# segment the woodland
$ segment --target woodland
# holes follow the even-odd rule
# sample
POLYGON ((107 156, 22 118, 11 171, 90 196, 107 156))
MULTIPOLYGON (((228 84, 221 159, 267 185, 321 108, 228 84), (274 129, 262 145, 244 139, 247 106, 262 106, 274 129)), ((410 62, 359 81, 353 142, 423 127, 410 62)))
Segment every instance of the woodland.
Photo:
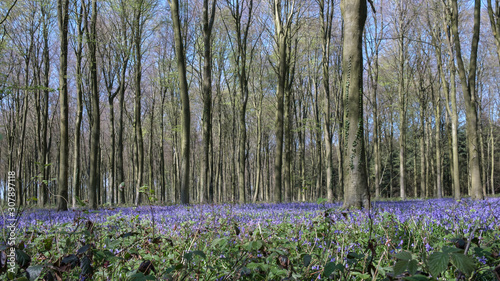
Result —
POLYGON ((370 200, 444 197, 482 199, 500 193, 499 137, 500 59, 500 0, 428 0, 189 0, 5 0, 0 3, 0 198, 6 202, 9 172, 15 171, 16 202, 18 206, 57 207, 57 211, 86 205, 93 210, 105 206, 160 205, 234 202, 315 202, 319 197, 331 202, 343 202, 345 207, 369 207, 370 200))

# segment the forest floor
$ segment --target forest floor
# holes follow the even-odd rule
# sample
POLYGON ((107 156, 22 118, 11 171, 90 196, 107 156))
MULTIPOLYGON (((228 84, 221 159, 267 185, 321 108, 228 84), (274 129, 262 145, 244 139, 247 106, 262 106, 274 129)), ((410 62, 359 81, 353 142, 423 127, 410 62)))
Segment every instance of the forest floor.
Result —
POLYGON ((97 211, 75 210, 60 212, 50 209, 25 210, 19 217, 14 228, 10 228, 4 214, 1 237, 0 279, 33 280, 319 280, 500 280, 500 198, 491 198, 483 201, 440 199, 374 202, 372 210, 343 210, 340 204, 322 203, 245 204, 241 205, 146 206, 102 209, 97 211), (15 236, 13 247, 8 242, 11 235, 15 236), (15 258, 11 259, 11 251, 15 251, 15 258))

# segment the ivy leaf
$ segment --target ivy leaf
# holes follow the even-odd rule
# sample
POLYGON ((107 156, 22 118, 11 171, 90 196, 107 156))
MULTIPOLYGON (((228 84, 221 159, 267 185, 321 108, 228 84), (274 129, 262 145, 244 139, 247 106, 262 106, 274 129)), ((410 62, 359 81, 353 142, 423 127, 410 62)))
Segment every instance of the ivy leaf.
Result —
POLYGON ((429 268, 430 271, 433 277, 437 277, 437 276, 448 268, 449 258, 449 257, 448 253, 438 252, 434 252, 434 253, 430 255, 428 260, 429 268))
POLYGON ((452 264, 456 266, 458 270, 459 270, 468 275, 470 275, 474 270, 475 269, 474 262, 471 258, 460 253, 453 253, 451 256, 451 260, 452 264))

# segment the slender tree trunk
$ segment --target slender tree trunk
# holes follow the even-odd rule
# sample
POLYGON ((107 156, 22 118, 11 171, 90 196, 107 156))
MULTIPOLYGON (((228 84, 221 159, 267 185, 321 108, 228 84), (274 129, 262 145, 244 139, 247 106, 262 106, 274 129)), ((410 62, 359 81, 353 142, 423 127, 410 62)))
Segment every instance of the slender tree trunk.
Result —
POLYGON ((141 0, 134 9, 133 34, 134 38, 135 60, 135 86, 134 109, 134 119, 133 124, 135 140, 135 153, 137 161, 135 192, 135 201, 134 203, 136 206, 142 203, 142 196, 140 190, 143 183, 144 163, 144 145, 141 120, 141 100, 142 60, 142 53, 141 49, 142 43, 142 17, 143 1, 141 0))
POLYGON ((169 0, 173 25, 175 41, 175 51, 177 59, 177 64, 179 80, 179 86, 181 94, 182 108, 182 116, 181 120, 182 126, 182 135, 181 148, 182 152, 181 171, 182 176, 181 183, 181 189, 180 196, 182 204, 189 204, 189 195, 190 175, 189 171, 190 149, 190 111, 188 89, 186 70, 185 55, 181 31, 181 24, 179 14, 179 0, 169 0))
POLYGON ((68 121, 68 98, 67 75, 68 42, 69 0, 58 0, 58 20, 60 48, 59 85, 60 122, 60 136, 59 159, 58 191, 57 206, 57 211, 63 211, 68 209, 68 169, 69 159, 68 155, 69 150, 68 121))
POLYGON ((404 201, 406 198, 406 144, 406 95, 404 87, 405 83, 404 76, 404 47, 405 49, 404 41, 404 37, 399 38, 399 79, 398 86, 399 108, 399 129, 400 133, 399 138, 399 161, 400 179, 399 183, 400 189, 400 196, 404 201))
MULTIPOLYGON (((207 199, 205 193, 210 189, 209 174, 209 159, 211 158, 210 151, 210 145, 212 133, 212 72, 212 57, 211 50, 212 40, 211 36, 213 24, 215 16, 215 10, 216 0, 212 1, 211 11, 209 11, 209 0, 203 0, 203 15, 202 20, 204 49, 203 58, 204 56, 202 91, 203 108, 202 127, 202 153, 200 187, 200 203, 203 203, 207 199)), ((208 193, 208 202, 213 202, 213 193, 208 193)))
POLYGON ((90 153, 90 158, 89 203, 91 209, 97 209, 98 205, 98 194, 100 184, 99 179, 99 165, 100 159, 99 154, 100 146, 99 148, 100 121, 99 98, 98 86, 96 50, 97 46, 96 37, 97 9, 97 0, 92 0, 92 12, 90 26, 90 32, 87 28, 87 35, 89 51, 90 70, 91 82, 91 105, 92 110, 91 115, 91 136, 90 140, 91 144, 90 153))
MULTIPOLYGON (((49 181, 49 148, 50 144, 47 142, 47 138, 49 115, 49 88, 50 70, 49 43, 48 19, 43 22, 43 59, 44 63, 43 76, 44 82, 43 80, 44 88, 43 92, 42 113, 41 147, 41 157, 43 165, 42 178, 42 182, 40 186, 40 191, 38 205, 41 207, 46 206, 48 201, 48 186, 47 182, 49 181)), ((48 16, 44 6, 42 10, 44 17, 48 17, 48 16)))
POLYGON ((436 159, 435 157, 436 165, 436 182, 437 198, 442 198, 443 194, 442 186, 441 159, 441 135, 440 137, 441 132, 440 127, 441 129, 441 96, 438 90, 436 94, 433 90, 435 97, 434 101, 435 113, 435 132, 436 154, 436 159))
POLYGON ((493 133, 493 126, 494 125, 490 124, 490 129, 491 149, 491 168, 490 181, 491 195, 494 196, 495 194, 495 183, 494 179, 495 171, 495 139, 493 133))
MULTIPOLYGON (((425 167, 426 162, 425 145, 425 124, 424 119, 425 121, 424 114, 425 108, 424 101, 425 97, 421 97, 420 120, 421 133, 420 138, 420 172, 421 176, 420 181, 420 198, 424 198, 426 194, 426 190, 427 186, 426 187, 427 179, 427 175, 425 167)), ((414 197, 418 197, 416 192, 414 197)), ((425 93, 421 93, 421 95, 425 95, 425 93)))
POLYGON ((77 15, 77 27, 78 31, 77 38, 76 61, 76 80, 77 107, 77 111, 75 124, 73 160, 73 199, 72 203, 74 208, 76 208, 77 198, 81 200, 80 189, 81 181, 80 174, 81 174, 80 170, 81 130, 81 126, 83 114, 83 102, 82 79, 82 68, 81 64, 82 60, 83 42, 83 29, 82 24, 83 10, 83 6, 80 6, 79 12, 77 15))

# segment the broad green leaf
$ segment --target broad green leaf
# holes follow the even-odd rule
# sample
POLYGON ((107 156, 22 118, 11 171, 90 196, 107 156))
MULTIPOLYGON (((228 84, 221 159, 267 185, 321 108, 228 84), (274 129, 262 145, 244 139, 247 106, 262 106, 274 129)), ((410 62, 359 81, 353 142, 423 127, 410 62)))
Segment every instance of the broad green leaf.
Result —
POLYGON ((395 264, 393 269, 394 271, 394 275, 397 276, 401 274, 407 269, 408 265, 409 262, 406 260, 398 260, 395 264))
POLYGON ((418 269, 418 265, 417 260, 410 260, 408 264, 408 270, 410 274, 410 275, 414 275, 418 269))
POLYGON ((452 264, 456 266, 458 270, 459 270, 468 275, 469 275, 474 271, 475 267, 474 261, 471 258, 460 253, 453 253, 451 256, 451 260, 452 264))
POLYGON ((44 267, 43 265, 34 265, 36 266, 32 266, 28 267, 26 271, 27 271, 28 275, 30 281, 34 281, 40 276, 42 271, 43 271, 44 267))
POLYGON ((437 276, 448 268, 449 259, 449 255, 448 253, 438 252, 434 252, 434 253, 430 255, 428 260, 429 268, 430 271, 433 276, 437 278, 437 276))
POLYGON ((330 262, 325 265, 324 270, 322 276, 324 276, 326 278, 332 274, 335 270, 339 270, 343 268, 344 267, 340 264, 334 263, 335 262, 330 262))
POLYGON ((19 265, 22 268, 27 269, 31 262, 31 257, 28 255, 23 251, 19 249, 17 249, 15 250, 16 256, 16 261, 19 265))
POLYGON ((444 246, 442 249, 442 252, 448 254, 454 253, 463 252, 463 250, 455 247, 444 246))
POLYGON ((311 255, 307 254, 303 256, 303 261, 304 267, 308 267, 310 263, 312 258, 311 255))
POLYGON ((394 257, 397 257, 395 258, 402 260, 409 261, 413 258, 412 257, 411 253, 405 251, 401 251, 403 252, 400 252, 394 255, 394 257))

